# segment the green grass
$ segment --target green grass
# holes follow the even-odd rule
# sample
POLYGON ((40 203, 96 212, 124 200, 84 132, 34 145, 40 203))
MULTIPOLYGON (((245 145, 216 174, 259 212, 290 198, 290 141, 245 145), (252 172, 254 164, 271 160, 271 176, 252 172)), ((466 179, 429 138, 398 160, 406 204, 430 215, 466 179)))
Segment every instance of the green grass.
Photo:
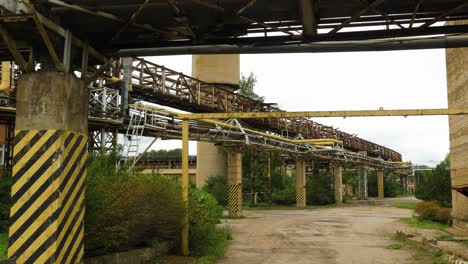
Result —
POLYGON ((410 218, 402 218, 400 219, 401 221, 409 226, 417 228, 425 229, 444 230, 449 227, 448 226, 448 225, 441 224, 436 222, 425 220, 420 220, 415 216, 414 216, 410 218))
POLYGON ((8 234, 6 233, 0 233, 0 259, 5 259, 7 258, 8 240, 8 234))
POLYGON ((385 247, 385 248, 393 250, 398 250, 402 248, 404 246, 401 244, 392 244, 385 247))
POLYGON ((394 204, 394 207, 406 209, 415 209, 416 205, 419 202, 402 202, 394 204))
POLYGON ((400 250, 405 250, 409 251, 412 255, 415 263, 427 264, 425 263, 438 264, 449 264, 449 261, 444 260, 442 251, 435 249, 429 247, 418 243, 407 238, 400 233, 398 231, 392 238, 393 240, 398 241, 398 243, 386 247, 387 249, 400 250))

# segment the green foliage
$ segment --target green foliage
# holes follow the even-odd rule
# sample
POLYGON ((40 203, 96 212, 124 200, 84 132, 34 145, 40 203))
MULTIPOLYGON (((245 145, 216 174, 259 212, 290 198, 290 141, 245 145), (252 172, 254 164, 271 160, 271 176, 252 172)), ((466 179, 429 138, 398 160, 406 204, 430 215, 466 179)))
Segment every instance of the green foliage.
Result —
POLYGON ((264 97, 260 96, 259 95, 255 93, 254 89, 257 82, 257 77, 255 76, 253 72, 252 72, 247 76, 246 76, 242 74, 241 79, 239 85, 239 94, 245 96, 249 98, 263 102, 264 101, 264 97))
POLYGON ((211 195, 203 190, 194 188, 190 188, 190 194, 189 199, 190 203, 189 214, 190 215, 189 224, 190 251, 192 255, 201 256, 222 256, 226 247, 228 238, 230 237, 230 231, 226 229, 217 229, 216 226, 221 220, 223 209, 211 195))
MULTIPOLYGON (((398 176, 391 174, 384 176, 384 196, 387 197, 397 197, 403 193, 403 188, 401 184, 399 182, 398 176)), ((378 195, 377 175, 376 171, 370 171, 368 175, 368 193, 369 197, 377 197, 378 195)))
POLYGON ((415 194, 417 198, 427 201, 439 201, 443 206, 447 207, 451 207, 451 189, 450 166, 450 159, 448 154, 445 159, 440 163, 436 167, 433 171, 419 171, 417 176, 419 180, 416 186, 415 194))
POLYGON ((6 232, 8 231, 9 223, 9 219, 11 203, 11 199, 10 195, 12 183, 12 177, 8 175, 3 175, 1 176, 0 177, 0 232, 6 232))
POLYGON ((5 259, 7 258, 8 240, 8 233, 0 233, 0 260, 5 259))
POLYGON ((225 176, 210 176, 205 183, 204 187, 203 185, 203 190, 211 194, 217 201, 220 205, 226 206, 227 204, 227 177, 225 176))
POLYGON ((336 203, 335 202, 334 190, 332 188, 333 183, 332 182, 332 178, 328 175, 321 175, 320 173, 314 177, 307 178, 306 188, 307 204, 314 205, 323 205, 336 203))
POLYGON ((86 196, 85 233, 85 242, 86 254, 90 256, 131 249, 137 247, 152 246, 155 241, 166 241, 170 243, 177 240, 180 234, 183 205, 181 198, 180 186, 173 180, 157 175, 148 175, 130 174, 125 171, 116 171, 115 166, 118 157, 115 153, 110 155, 94 155, 90 157, 90 163, 86 196))
POLYGON ((293 176, 286 176, 282 177, 282 179, 281 184, 278 184, 277 189, 273 191, 272 196, 272 201, 276 204, 284 205, 288 205, 295 204, 296 200, 296 182, 294 174, 293 176))
POLYGON ((178 148, 174 149, 168 150, 161 149, 163 150, 152 150, 145 153, 144 156, 157 157, 182 157, 182 149, 178 148))

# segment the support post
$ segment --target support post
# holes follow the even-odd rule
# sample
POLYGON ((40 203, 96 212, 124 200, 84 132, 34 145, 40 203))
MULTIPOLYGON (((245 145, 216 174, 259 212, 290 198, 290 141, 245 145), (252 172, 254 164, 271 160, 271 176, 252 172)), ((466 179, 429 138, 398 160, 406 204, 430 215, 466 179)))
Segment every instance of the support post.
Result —
POLYGON ((334 183, 335 202, 338 203, 342 203, 343 199, 342 188, 342 173, 343 169, 341 164, 337 163, 333 165, 334 183))
POLYGON ((268 157, 268 165, 267 163, 268 168, 267 173, 268 181, 268 185, 269 205, 272 205, 272 192, 271 175, 271 154, 269 154, 268 157))
POLYGON ((189 144, 189 120, 183 120, 182 129, 182 175, 181 179, 182 183, 182 198, 184 205, 184 211, 182 229, 181 241, 182 255, 187 256, 189 255, 189 211, 188 213, 189 205, 189 189, 188 191, 189 185, 189 150, 188 152, 189 144))
POLYGON ((87 92, 82 81, 69 74, 61 74, 53 72, 38 72, 23 75, 18 79, 16 125, 13 154, 13 167, 12 171, 13 183, 11 193, 12 205, 10 213, 9 245, 8 252, 9 259, 18 263, 81 263, 83 259, 84 247, 83 239, 84 235, 85 188, 87 169, 87 144, 88 138, 87 109, 88 105, 87 92))
POLYGON ((299 207, 306 207, 306 181, 305 164, 305 160, 302 158, 298 158, 296 161, 296 206, 299 207))
POLYGON ((358 197, 362 199, 364 199, 368 197, 368 186, 367 188, 368 181, 367 176, 368 178, 368 169, 366 166, 362 166, 357 168, 358 174, 358 197))
POLYGON ((254 164, 254 156, 255 154, 253 148, 250 152, 250 164, 249 170, 250 168, 251 186, 251 206, 254 206, 255 204, 255 181, 254 164))
POLYGON ((229 216, 234 217, 240 217, 242 214, 242 153, 237 149, 230 149, 227 154, 228 168, 228 212, 229 216))
POLYGON ((377 174, 378 192, 378 198, 384 198, 384 171, 383 169, 379 169, 377 170, 377 174))

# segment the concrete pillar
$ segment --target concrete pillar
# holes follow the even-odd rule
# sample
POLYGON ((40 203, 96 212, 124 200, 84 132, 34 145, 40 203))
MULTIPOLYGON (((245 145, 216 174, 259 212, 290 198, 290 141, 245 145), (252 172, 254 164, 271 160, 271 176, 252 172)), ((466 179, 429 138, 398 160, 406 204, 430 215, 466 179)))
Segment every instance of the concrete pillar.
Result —
POLYGON ((12 191, 11 223, 9 233, 9 241, 8 258, 16 260, 16 263, 81 263, 83 255, 83 240, 84 194, 86 178, 87 140, 87 89, 81 81, 72 76, 50 72, 38 72, 20 76, 17 88, 17 105, 15 138, 13 154, 14 164, 12 173, 14 180, 12 191))
POLYGON ((306 207, 306 167, 305 160, 299 157, 296 161, 296 206, 299 207, 306 207))
POLYGON ((378 198, 384 198, 384 170, 382 169, 378 169, 377 171, 377 175, 378 193, 378 198))
MULTIPOLYGON (((464 115, 461 116, 449 116, 450 138, 450 160, 452 188, 467 188, 468 184, 468 116, 464 115)), ((467 73, 468 57, 468 48, 459 48, 455 49, 446 49, 446 56, 447 77, 448 95, 448 108, 468 108, 468 77, 467 73)), ((454 226, 468 230, 468 197, 459 192, 452 190, 452 213, 454 226)), ((457 24, 466 24, 467 20, 462 22, 449 22, 450 25, 457 24)))
MULTIPOLYGON (((234 89, 238 87, 240 76, 240 57, 237 53, 232 55, 192 55, 192 76, 203 81, 221 86, 228 89, 234 89)), ((210 176, 226 176, 227 172, 227 154, 211 143, 207 142, 197 142, 197 174, 196 183, 197 187, 202 187, 210 176)))
POLYGON ((229 216, 238 217, 242 215, 242 155, 240 151, 230 151, 227 153, 228 171, 228 212, 229 216))
POLYGON ((368 168, 365 166, 361 166, 357 168, 358 176, 358 197, 362 199, 364 199, 368 197, 368 178, 367 180, 368 174, 368 168))
POLYGON ((335 202, 338 203, 342 203, 343 201, 342 181, 342 173, 343 169, 341 165, 342 164, 334 164, 333 166, 334 184, 335 202))

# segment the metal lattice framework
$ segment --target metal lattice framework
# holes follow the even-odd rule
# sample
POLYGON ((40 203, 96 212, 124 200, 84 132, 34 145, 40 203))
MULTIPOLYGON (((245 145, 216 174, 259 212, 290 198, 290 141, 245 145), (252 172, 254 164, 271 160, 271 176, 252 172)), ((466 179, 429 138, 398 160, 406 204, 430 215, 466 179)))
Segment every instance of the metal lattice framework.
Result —
MULTIPOLYGON (((284 112, 276 106, 278 105, 254 100, 214 84, 207 83, 143 59, 135 58, 132 70, 132 86, 130 94, 135 98, 192 112, 284 112)), ((325 125, 313 121, 307 118, 266 118, 245 121, 249 126, 269 131, 292 138, 301 137, 310 139, 317 138, 332 138, 342 141, 345 149, 356 151, 365 151, 371 156, 394 161, 401 161, 401 155, 395 151, 325 125)), ((116 82, 114 86, 119 87, 122 83, 116 82)))

